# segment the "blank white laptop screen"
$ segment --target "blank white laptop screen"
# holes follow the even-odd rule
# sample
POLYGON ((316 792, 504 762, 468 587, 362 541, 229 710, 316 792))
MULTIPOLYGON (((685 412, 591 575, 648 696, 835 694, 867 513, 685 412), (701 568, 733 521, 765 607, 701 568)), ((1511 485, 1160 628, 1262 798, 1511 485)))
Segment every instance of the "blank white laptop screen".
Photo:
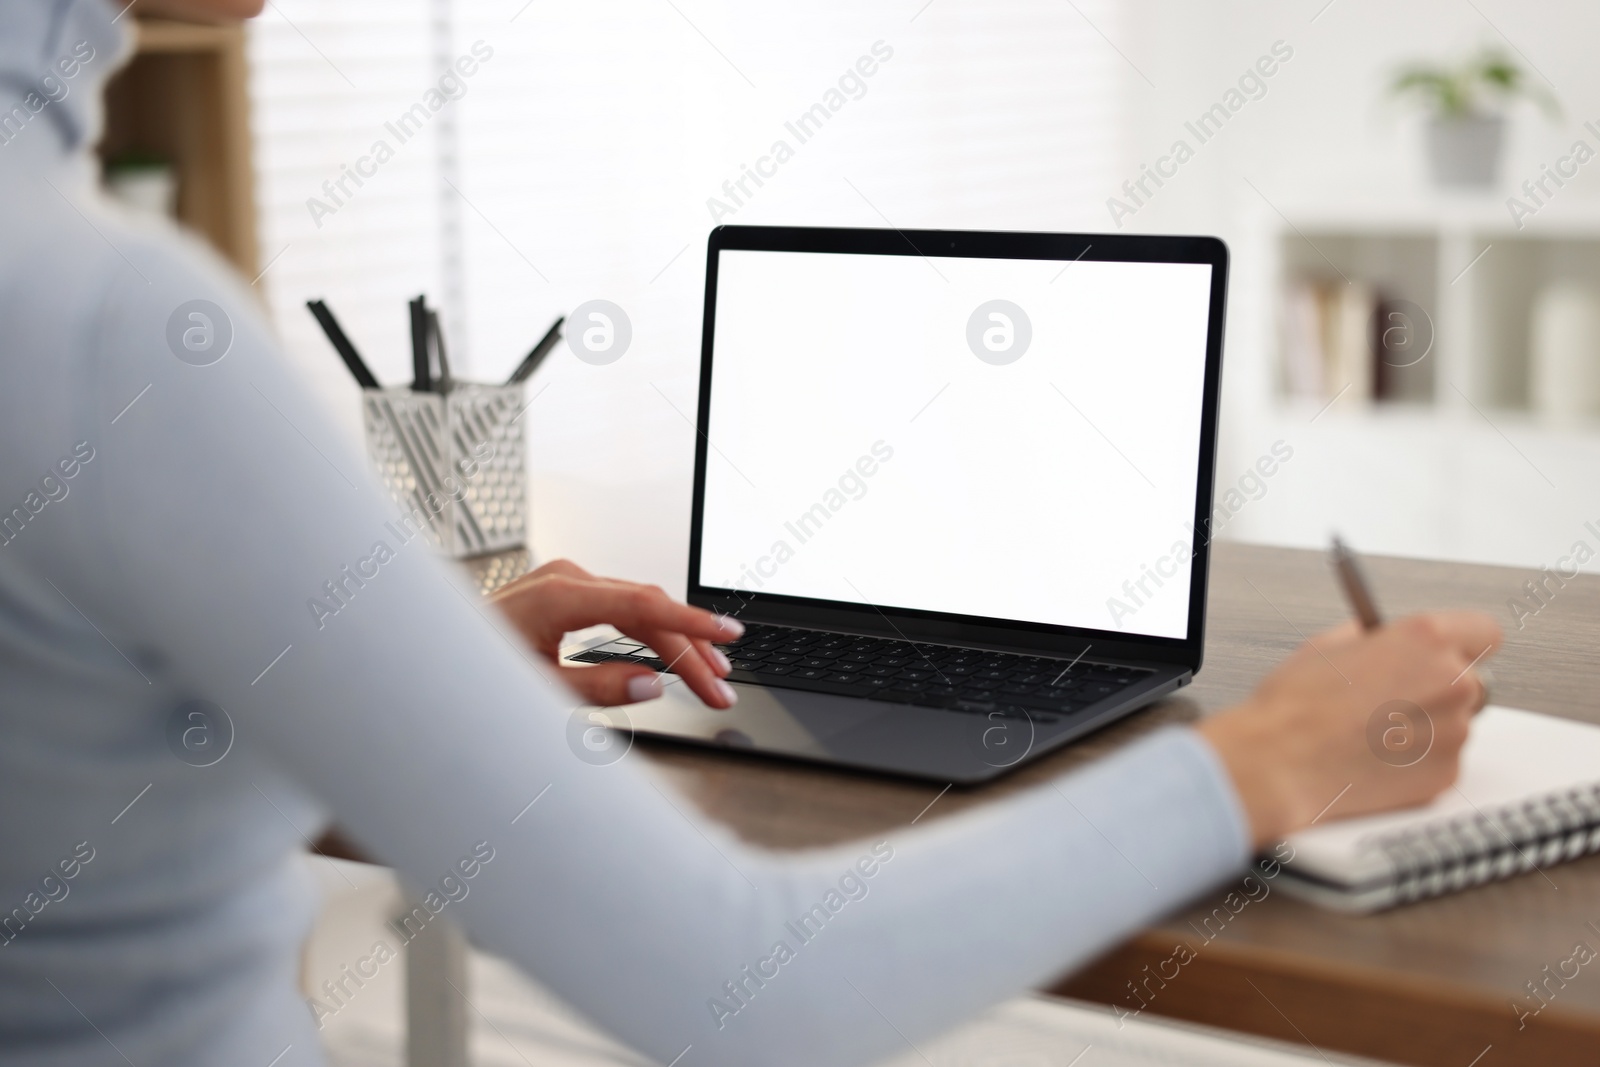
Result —
POLYGON ((1033 260, 722 250, 718 266, 699 581, 711 587, 1182 639, 1187 631, 1212 266, 1206 264, 1033 260))

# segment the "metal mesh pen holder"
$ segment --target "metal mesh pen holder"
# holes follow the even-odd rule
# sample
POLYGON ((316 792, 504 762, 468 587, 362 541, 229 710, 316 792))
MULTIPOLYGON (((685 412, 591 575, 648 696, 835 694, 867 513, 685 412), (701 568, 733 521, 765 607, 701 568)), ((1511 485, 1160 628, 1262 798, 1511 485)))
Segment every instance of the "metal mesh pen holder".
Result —
POLYGON ((414 527, 420 527, 431 544, 453 558, 464 558, 525 546, 528 522, 524 430, 516 419, 521 404, 522 386, 488 386, 457 383, 444 395, 401 388, 363 390, 364 428, 369 455, 384 483, 414 527))

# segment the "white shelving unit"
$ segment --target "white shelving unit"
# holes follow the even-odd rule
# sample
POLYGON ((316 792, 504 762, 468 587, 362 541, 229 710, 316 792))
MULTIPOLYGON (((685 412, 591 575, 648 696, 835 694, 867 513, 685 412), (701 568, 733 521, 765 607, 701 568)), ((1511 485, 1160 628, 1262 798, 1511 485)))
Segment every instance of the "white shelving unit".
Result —
POLYGON ((1564 554, 1581 538, 1600 554, 1600 537, 1585 530, 1587 520, 1600 527, 1600 422, 1553 423, 1528 408, 1530 310, 1539 291, 1557 279, 1578 279, 1600 291, 1600 205, 1555 201, 1518 229, 1500 196, 1426 202, 1264 203, 1258 199, 1239 213, 1246 225, 1235 251, 1234 287, 1224 389, 1224 430, 1221 486, 1280 438, 1296 450, 1283 472, 1228 522, 1229 537, 1320 547, 1335 527, 1367 551, 1495 562, 1536 569, 1564 554), (1434 328, 1433 347, 1421 363, 1407 370, 1401 400, 1373 401, 1349 391, 1331 404, 1288 397, 1284 391, 1280 318, 1285 281, 1293 277, 1366 282, 1421 306, 1434 328))

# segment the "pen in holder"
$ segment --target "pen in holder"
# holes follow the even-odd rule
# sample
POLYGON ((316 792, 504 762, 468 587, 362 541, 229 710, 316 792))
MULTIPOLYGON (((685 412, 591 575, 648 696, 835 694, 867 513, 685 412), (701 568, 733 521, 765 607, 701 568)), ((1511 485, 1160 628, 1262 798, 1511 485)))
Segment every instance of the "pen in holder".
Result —
MULTIPOLYGON (((454 558, 465 559, 526 548, 528 505, 524 431, 520 423, 522 383, 548 354, 559 335, 559 318, 506 384, 495 386, 458 381, 451 374, 438 314, 421 295, 408 303, 415 379, 410 387, 383 388, 322 300, 310 300, 306 304, 362 390, 365 437, 369 455, 382 481, 404 512, 401 521, 418 530, 437 549, 454 558)), ((486 591, 528 566, 526 551, 487 569, 478 579, 486 591)))
POLYGON ((524 546, 527 533, 527 497, 524 431, 518 416, 522 387, 477 385, 456 381, 448 393, 418 392, 408 387, 363 389, 364 432, 370 457, 390 494, 435 547, 453 558, 466 558, 524 546))

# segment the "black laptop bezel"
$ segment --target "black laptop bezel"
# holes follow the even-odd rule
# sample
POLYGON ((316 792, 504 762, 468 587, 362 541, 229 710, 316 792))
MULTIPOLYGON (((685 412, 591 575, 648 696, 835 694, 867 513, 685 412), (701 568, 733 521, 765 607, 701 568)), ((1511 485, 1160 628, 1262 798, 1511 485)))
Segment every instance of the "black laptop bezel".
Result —
MULTIPOLYGON (((1094 657, 1182 666, 1197 672, 1202 664, 1215 472, 1229 254, 1225 243, 1216 237, 1069 233, 867 229, 759 226, 719 226, 708 237, 687 598, 690 603, 750 621, 905 637, 928 642, 1028 650, 1071 656, 1092 646, 1094 657), (1192 263, 1212 265, 1208 331, 1206 349, 1187 637, 1175 638, 1136 635, 1111 630, 1011 621, 916 609, 863 605, 703 585, 699 580, 706 471, 710 448, 710 407, 719 254, 724 250, 818 252, 942 257, 1192 263)), ((993 561, 999 579, 1005 560, 993 561)))

